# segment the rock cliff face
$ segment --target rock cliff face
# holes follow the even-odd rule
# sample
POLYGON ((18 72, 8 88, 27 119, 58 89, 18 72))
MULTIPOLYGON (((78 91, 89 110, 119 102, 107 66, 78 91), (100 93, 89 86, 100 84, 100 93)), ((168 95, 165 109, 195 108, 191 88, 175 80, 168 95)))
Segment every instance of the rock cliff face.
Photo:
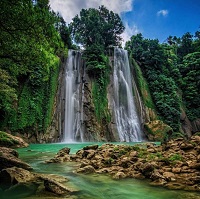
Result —
POLYGON ((93 103, 92 94, 92 81, 88 76, 87 78, 87 82, 85 83, 84 90, 84 95, 83 112, 83 116, 84 120, 83 123, 85 128, 84 129, 84 139, 88 141, 112 141, 113 139, 112 135, 110 133, 111 131, 108 124, 99 123, 95 115, 95 108, 93 103))
MULTIPOLYGON (((132 60, 132 66, 131 70, 132 74, 133 75, 136 82, 136 86, 139 91, 139 97, 141 97, 141 107, 142 107, 139 111, 142 123, 144 126, 144 131, 146 136, 149 141, 163 141, 168 138, 172 135, 172 128, 159 119, 158 115, 157 114, 156 107, 151 97, 151 93, 150 93, 148 84, 142 73, 141 69, 138 63, 137 64, 135 60, 132 60)), ((181 109, 180 121, 181 125, 180 127, 180 131, 186 138, 190 138, 193 134, 200 131, 200 120, 199 118, 193 121, 190 121, 187 116, 185 110, 181 109)))
POLYGON ((182 110, 180 118, 182 131, 186 134, 187 137, 191 137, 192 135, 193 134, 197 132, 200 132, 200 118, 195 119, 194 121, 190 121, 187 116, 184 110, 182 110))
MULTIPOLYGON (((84 132, 83 135, 83 141, 119 141, 119 137, 118 135, 114 118, 114 112, 112 109, 113 87, 112 77, 107 89, 108 107, 109 112, 110 110, 111 119, 110 123, 106 122, 99 122, 95 115, 95 109, 93 101, 92 92, 92 88, 93 80, 89 78, 86 71, 82 70, 81 71, 82 74, 83 72, 81 85, 85 86, 84 87, 84 93, 79 92, 81 97, 82 103, 82 107, 83 115, 81 119, 81 127, 84 132)), ((146 135, 146 139, 150 141, 164 141, 172 135, 172 129, 167 125, 162 122, 158 117, 149 92, 148 85, 141 73, 139 66, 135 63, 133 63, 131 70, 133 80, 134 78, 136 82, 132 81, 133 86, 135 91, 134 90, 136 104, 140 119, 142 127, 142 129, 146 135)), ((55 99, 53 115, 52 124, 47 130, 45 134, 38 135, 37 138, 32 138, 32 142, 38 142, 42 143, 47 142, 57 142, 62 141, 64 129, 65 111, 65 76, 66 70, 65 65, 67 64, 64 63, 61 68, 59 77, 58 82, 58 91, 55 99)), ((183 109, 180 117, 182 134, 189 138, 196 132, 200 132, 200 119, 196 119, 196 120, 192 122, 188 119, 186 114, 183 109)), ((110 66, 113 67, 113 53, 110 57, 110 66)), ((81 135, 78 135, 77 141, 81 135)), ((82 110, 76 110, 80 112, 82 110)))
MULTIPOLYGON (((80 119, 80 125, 83 132, 83 141, 117 141, 113 135, 113 131, 110 124, 106 123, 100 123, 97 119, 95 115, 95 109, 93 101, 92 92, 92 88, 93 80, 89 77, 84 69, 83 65, 80 70, 81 75, 81 79, 79 93, 80 98, 79 101, 81 104, 76 111, 79 112, 84 112, 80 119), (83 88, 84 92, 80 89, 83 88)), ((38 135, 38 140, 40 143, 47 142, 57 142, 62 141, 65 125, 65 93, 65 89, 66 81, 65 83, 66 65, 66 60, 61 68, 59 77, 58 82, 58 90, 55 99, 53 115, 52 124, 47 131, 47 133, 43 135, 38 135)), ((78 140, 80 139, 80 135, 77 135, 76 139, 78 140)), ((79 64, 84 65, 83 61, 79 64)))

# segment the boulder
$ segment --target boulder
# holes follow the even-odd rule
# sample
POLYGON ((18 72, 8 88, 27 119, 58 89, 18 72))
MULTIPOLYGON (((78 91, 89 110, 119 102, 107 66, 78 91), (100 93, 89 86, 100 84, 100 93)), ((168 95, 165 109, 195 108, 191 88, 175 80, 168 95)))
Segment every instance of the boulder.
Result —
POLYGON ((150 180, 151 178, 153 182, 154 181, 160 179, 164 179, 166 178, 162 175, 161 174, 159 171, 160 170, 155 170, 151 173, 150 180))
POLYGON ((77 169, 77 172, 80 173, 86 173, 84 174, 94 173, 95 171, 94 167, 90 165, 88 165, 82 168, 77 169))
POLYGON ((45 190, 46 190, 55 194, 60 195, 69 195, 75 192, 75 190, 73 190, 56 181, 54 180, 48 179, 48 178, 44 180, 44 184, 45 190))
POLYGON ((6 169, 12 167, 18 167, 28 170, 32 170, 32 167, 28 164, 24 162, 18 158, 18 154, 15 150, 6 148, 4 147, 0 147, 0 172, 2 169, 6 169))
POLYGON ((150 177, 151 176, 151 172, 154 171, 155 167, 155 165, 148 162, 144 164, 143 164, 140 169, 142 174, 146 177, 150 177))
POLYGON ((149 141, 165 141, 166 137, 171 136, 173 131, 171 127, 164 123, 162 122, 164 121, 158 120, 153 120, 155 121, 151 121, 147 123, 145 123, 145 133, 149 141))
POLYGON ((62 157, 69 154, 70 152, 70 148, 66 147, 64 148, 63 148, 60 150, 59 151, 57 154, 58 157, 62 157))
POLYGON ((91 146, 87 146, 83 147, 83 150, 88 150, 92 149, 93 150, 97 150, 99 146, 97 145, 89 145, 91 146))
POLYGON ((16 192, 16 198, 20 199, 26 196, 32 195, 36 192, 41 192, 47 191, 53 193, 57 195, 69 195, 77 191, 77 190, 68 187, 61 184, 67 181, 66 177, 50 174, 45 174, 33 173, 24 169, 15 167, 11 167, 13 168, 8 168, 1 171, 0 174, 0 188, 2 191, 2 195, 10 196, 10 198, 13 198, 12 194, 16 192), (38 187, 40 187, 40 191, 38 189, 38 187))
POLYGON ((167 181, 176 181, 176 177, 175 177, 174 173, 170 172, 165 172, 164 171, 163 176, 167 181))
POLYGON ((0 156, 1 156, 5 154, 7 154, 7 156, 12 155, 10 156, 14 156, 18 158, 19 156, 18 152, 15 150, 11 148, 1 147, 0 148, 0 156))
POLYGON ((8 133, 0 131, 0 146, 9 147, 15 148, 24 147, 28 147, 28 143, 25 142, 22 138, 15 136, 12 135, 8 133))
POLYGON ((3 190, 7 189, 12 186, 16 184, 21 183, 27 182, 34 181, 35 175, 30 172, 27 170, 20 168, 16 167, 12 167, 12 168, 3 169, 0 173, 0 186, 3 190))
POLYGON ((118 172, 111 178, 115 179, 119 179, 126 178, 127 177, 124 172, 119 172, 121 171, 118 172))
POLYGON ((47 163, 59 163, 69 161, 71 160, 69 153, 70 153, 70 148, 66 147, 62 149, 58 151, 58 152, 55 156, 55 157, 49 160, 45 161, 47 163))

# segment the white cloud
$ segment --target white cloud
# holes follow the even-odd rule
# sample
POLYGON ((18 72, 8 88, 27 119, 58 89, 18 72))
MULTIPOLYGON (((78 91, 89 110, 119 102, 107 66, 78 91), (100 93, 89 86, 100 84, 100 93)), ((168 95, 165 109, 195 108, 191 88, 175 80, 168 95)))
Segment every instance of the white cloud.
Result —
POLYGON ((69 23, 75 15, 79 14, 80 10, 82 9, 93 8, 97 8, 102 5, 104 5, 107 9, 111 10, 120 15, 121 13, 130 11, 132 10, 132 6, 133 0, 50 0, 50 5, 52 9, 56 12, 59 12, 63 17, 66 22, 69 23))
POLYGON ((160 15, 164 16, 167 16, 169 12, 168 10, 161 10, 157 12, 157 16, 162 16, 160 15))
MULTIPOLYGON (((103 5, 108 9, 120 15, 123 13, 127 12, 132 11, 133 7, 133 1, 135 0, 50 0, 50 5, 53 10, 60 13, 66 22, 67 24, 71 22, 72 18, 76 16, 75 15, 79 14, 81 9, 96 8, 100 7, 99 6, 103 5)), ((125 32, 121 35, 124 41, 122 43, 124 47, 126 41, 130 39, 131 36, 138 33, 139 31, 136 25, 130 27, 127 22, 124 23, 126 30, 125 28, 125 32)))
POLYGON ((135 35, 139 33, 140 33, 140 31, 136 25, 129 26, 127 22, 123 25, 125 26, 125 31, 122 35, 123 40, 122 45, 124 48, 126 41, 130 40, 131 36, 135 35))

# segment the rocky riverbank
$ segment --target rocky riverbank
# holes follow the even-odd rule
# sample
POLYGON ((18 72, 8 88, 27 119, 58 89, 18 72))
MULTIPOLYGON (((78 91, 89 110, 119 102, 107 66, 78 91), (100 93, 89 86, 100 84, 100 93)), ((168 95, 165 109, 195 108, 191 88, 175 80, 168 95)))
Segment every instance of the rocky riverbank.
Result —
MULTIPOLYGON (((0 147, 0 198, 3 199, 20 199, 28 196, 35 195, 39 198, 44 198, 53 199, 63 197, 72 198, 76 198, 72 195, 78 191, 73 188, 68 186, 69 185, 65 183, 69 180, 61 176, 49 174, 41 174, 33 172, 33 168, 28 164, 19 159, 19 155, 17 151, 13 149, 5 147, 0 147)), ((21 138, 13 137, 7 133, 3 133, 0 142, 0 146, 2 145, 4 146, 9 142, 9 146, 22 147, 29 146, 21 138)))
POLYGON ((155 146, 154 144, 150 143, 132 146, 126 145, 121 145, 105 144, 99 147, 98 145, 88 146, 78 151, 75 155, 70 155, 70 149, 68 148, 61 149, 54 158, 48 161, 48 163, 55 162, 75 161, 79 163, 79 167, 75 172, 88 173, 108 173, 115 179, 127 178, 148 179, 152 185, 161 186, 171 189, 177 189, 193 191, 200 191, 200 136, 196 135, 191 137, 191 139, 187 141, 181 138, 173 140, 159 146, 155 146))

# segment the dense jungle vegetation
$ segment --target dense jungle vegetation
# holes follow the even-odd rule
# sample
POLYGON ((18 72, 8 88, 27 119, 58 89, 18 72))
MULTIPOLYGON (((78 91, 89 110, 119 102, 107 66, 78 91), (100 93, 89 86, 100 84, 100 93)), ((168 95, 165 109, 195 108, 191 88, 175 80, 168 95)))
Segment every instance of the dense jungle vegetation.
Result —
POLYGON ((38 0, 37 4, 29 0, 21 0, 17 1, 13 0, 2 0, 0 3, 0 43, 1 47, 0 52, 0 128, 4 130, 9 130, 13 132, 18 131, 23 132, 27 130, 34 133, 42 131, 43 133, 50 124, 54 99, 57 87, 57 81, 61 58, 66 57, 67 53, 67 47, 71 47, 71 42, 68 29, 65 22, 61 16, 51 11, 48 5, 48 0, 38 0))
MULTIPOLYGON (((199 107, 200 96, 200 31, 196 31, 195 36, 188 32, 184 34, 180 39, 175 36, 169 36, 166 43, 160 44, 158 40, 146 39, 140 34, 132 36, 130 41, 127 42, 125 47, 129 52, 132 58, 137 62, 141 69, 143 75, 146 79, 155 105, 160 118, 165 122, 172 127, 174 131, 178 132, 180 128, 180 118, 181 110, 185 110, 190 121, 200 118, 200 105, 199 107)), ((143 99, 144 103, 145 99, 143 99)))
MULTIPOLYGON (((57 87, 57 80, 60 68, 61 61, 67 57, 67 50, 70 48, 78 48, 72 45, 72 38, 77 44, 81 44, 85 50, 84 55, 88 74, 93 79, 92 94, 95 107, 95 113, 100 123, 109 122, 110 118, 107 103, 107 86, 109 82, 109 75, 111 71, 107 51, 110 46, 120 46, 122 39, 120 36, 123 32, 125 28, 118 14, 108 10, 103 5, 97 9, 92 8, 81 10, 80 14, 74 17, 71 24, 67 25, 63 18, 57 13, 55 13, 50 9, 48 0, 38 0, 37 2, 29 0, 2 0, 0 3, 0 43, 1 47, 0 52, 0 130, 9 130, 12 132, 24 132, 28 131, 34 133, 45 132, 51 121, 53 105, 55 95, 57 87)), ((181 109, 186 110, 187 115, 191 121, 200 118, 200 105, 199 107, 200 96, 200 31, 197 31, 194 36, 190 33, 186 33, 180 38, 173 36, 168 37, 167 42, 160 44, 158 40, 145 39, 141 34, 135 35, 126 43, 126 47, 131 57, 139 66, 144 77, 147 81, 153 101, 160 119, 172 127, 174 131, 178 132, 180 128, 180 119, 181 109)))

